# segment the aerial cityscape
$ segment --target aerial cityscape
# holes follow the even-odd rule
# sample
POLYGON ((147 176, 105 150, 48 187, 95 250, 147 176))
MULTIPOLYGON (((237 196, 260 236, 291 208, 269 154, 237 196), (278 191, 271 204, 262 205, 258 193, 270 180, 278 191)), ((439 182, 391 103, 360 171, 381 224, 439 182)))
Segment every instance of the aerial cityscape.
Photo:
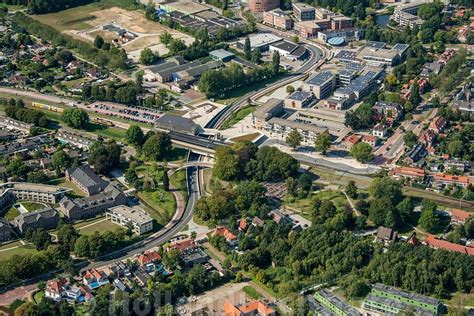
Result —
POLYGON ((28 316, 183 315, 263 316, 278 315, 353 316, 434 315, 474 316, 474 0, 0 0, 0 315, 28 316))

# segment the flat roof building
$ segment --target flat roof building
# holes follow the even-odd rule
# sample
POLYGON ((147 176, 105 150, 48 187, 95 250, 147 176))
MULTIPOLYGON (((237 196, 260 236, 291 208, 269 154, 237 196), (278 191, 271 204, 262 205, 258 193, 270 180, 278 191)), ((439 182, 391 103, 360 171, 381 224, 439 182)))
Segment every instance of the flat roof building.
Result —
POLYGON ((253 13, 261 13, 267 11, 269 11, 279 7, 280 3, 278 0, 249 0, 248 2, 249 10, 253 13))
POLYGON ((294 16, 300 21, 308 21, 315 20, 315 7, 309 5, 305 3, 294 3, 292 4, 293 12, 294 16))
POLYGON ((131 225, 132 230, 135 234, 140 235, 148 232, 153 230, 153 220, 144 210, 137 206, 131 207, 124 205, 120 205, 108 209, 106 212, 106 219, 112 220, 111 222, 119 225, 125 228, 127 228, 131 225))
POLYGON ((335 295, 329 291, 325 289, 317 292, 314 295, 315 300, 317 301, 326 308, 336 315, 347 316, 361 316, 363 315, 353 307, 347 304, 335 295))
POLYGON ((378 283, 373 286, 370 294, 364 302, 364 308, 368 310, 384 313, 396 315, 410 307, 414 308, 416 315, 430 316, 442 314, 445 308, 440 300, 422 295, 408 292, 389 286, 379 283, 378 283))
POLYGON ((291 108, 294 109, 301 109, 309 103, 313 97, 313 95, 311 92, 303 91, 296 91, 293 93, 284 100, 285 107, 291 108))
POLYGON ((201 126, 197 124, 191 119, 169 114, 165 114, 155 121, 155 127, 162 130, 182 133, 190 135, 197 135, 203 131, 201 126))
POLYGON ((209 56, 214 60, 219 60, 223 62, 227 62, 231 60, 235 57, 235 54, 232 53, 223 49, 219 49, 209 52, 209 56))
POLYGON ((291 18, 287 15, 286 15, 284 11, 278 8, 273 10, 264 12, 263 15, 263 23, 272 27, 273 27, 284 30, 290 30, 292 27, 292 22, 291 18))
MULTIPOLYGON (((282 38, 277 36, 270 33, 260 33, 253 36, 249 37, 251 48, 252 50, 256 48, 259 48, 262 52, 268 50, 269 46, 270 45, 274 43, 278 42, 282 40, 282 38)), ((238 48, 243 49, 245 43, 245 39, 243 39, 237 42, 237 46, 238 48)))
POLYGON ((366 60, 369 64, 373 64, 379 66, 384 65, 392 66, 396 64, 400 61, 400 54, 399 50, 391 49, 379 48, 369 47, 365 47, 358 53, 359 59, 366 60))
POLYGON ((314 76, 310 78, 304 83, 303 88, 304 91, 312 92, 317 99, 322 99, 328 97, 336 87, 336 76, 332 72, 328 71, 324 71, 315 74, 314 76))
POLYGON ((252 114, 254 126, 258 129, 264 129, 267 121, 273 117, 281 114, 284 110, 283 105, 283 101, 279 99, 270 99, 264 104, 258 107, 252 114))

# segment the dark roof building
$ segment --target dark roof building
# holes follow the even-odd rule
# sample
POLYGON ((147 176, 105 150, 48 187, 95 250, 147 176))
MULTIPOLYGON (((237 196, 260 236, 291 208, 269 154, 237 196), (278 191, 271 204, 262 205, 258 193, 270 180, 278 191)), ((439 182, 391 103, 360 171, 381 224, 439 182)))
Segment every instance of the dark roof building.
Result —
POLYGON ((65 175, 67 179, 71 181, 78 186, 81 190, 85 192, 87 196, 95 195, 103 191, 107 187, 109 183, 101 178, 91 169, 89 165, 82 165, 76 168, 70 168, 66 170, 65 175))
POLYGON ((9 222, 4 218, 0 218, 0 242, 6 241, 10 239, 11 237, 11 228, 9 222))
POLYGON ((126 204, 127 198, 123 192, 111 184, 100 193, 90 196, 82 198, 72 199, 68 197, 64 197, 60 202, 60 211, 69 219, 73 221, 76 220, 93 217, 112 207, 126 204))
POLYGON ((25 213, 18 216, 14 218, 14 224, 17 228, 22 234, 26 233, 30 228, 34 230, 39 228, 48 229, 52 229, 57 227, 60 218, 58 212, 54 209, 50 207, 46 207, 39 210, 32 212, 25 213))
POLYGON ((155 125, 157 128, 162 130, 182 133, 192 135, 197 135, 203 131, 200 125, 197 124, 191 119, 173 115, 165 114, 156 120, 155 125))

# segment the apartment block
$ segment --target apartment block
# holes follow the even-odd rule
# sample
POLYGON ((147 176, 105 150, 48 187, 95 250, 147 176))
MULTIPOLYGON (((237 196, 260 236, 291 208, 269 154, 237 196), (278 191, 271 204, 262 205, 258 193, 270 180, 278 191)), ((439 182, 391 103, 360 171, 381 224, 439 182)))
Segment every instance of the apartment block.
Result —
POLYGON ((316 12, 314 7, 304 3, 294 3, 292 4, 293 12, 294 16, 300 21, 308 21, 315 20, 316 16, 315 15, 316 12))
POLYGON ((278 8, 273 10, 264 12, 263 15, 263 20, 264 24, 280 29, 285 30, 290 30, 292 27, 292 22, 291 18, 284 13, 281 9, 278 8))

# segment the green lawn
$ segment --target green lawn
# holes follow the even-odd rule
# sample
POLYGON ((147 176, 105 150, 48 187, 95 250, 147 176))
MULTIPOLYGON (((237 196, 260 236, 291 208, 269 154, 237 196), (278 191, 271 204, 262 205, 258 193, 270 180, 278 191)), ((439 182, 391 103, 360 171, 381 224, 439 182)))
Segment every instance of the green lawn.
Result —
POLYGON ((115 127, 109 127, 104 125, 93 123, 89 123, 89 125, 87 129, 87 131, 107 138, 111 138, 120 141, 125 137, 125 134, 126 130, 115 127))
POLYGON ((39 291, 37 292, 33 295, 33 299, 36 304, 38 304, 43 301, 43 300, 45 296, 45 292, 43 291, 39 291))
POLYGON ((119 225, 115 224, 108 220, 105 220, 105 217, 101 217, 101 218, 90 221, 82 222, 76 225, 74 225, 76 229, 78 229, 80 234, 83 235, 91 235, 95 233, 96 231, 100 233, 101 234, 105 232, 106 231, 115 231, 123 228, 119 225))
POLYGON ((63 177, 64 178, 59 178, 51 180, 46 184, 54 185, 68 188, 73 190, 68 194, 77 197, 84 197, 85 193, 77 186, 72 182, 63 177))
POLYGON ((150 216, 158 222, 159 224, 164 225, 170 221, 174 214, 176 209, 176 202, 172 193, 159 188, 156 189, 150 192, 144 191, 137 192, 138 196, 147 207, 147 210, 150 216))
POLYGON ((26 245, 20 245, 22 244, 16 245, 9 244, 1 247, 0 246, 0 257, 1 259, 5 259, 10 257, 14 255, 31 255, 37 253, 35 246, 30 244, 26 245), (11 249, 9 250, 4 250, 9 248, 15 247, 16 246, 20 246, 17 248, 11 249))
POLYGON ((242 289, 247 295, 248 296, 253 299, 256 300, 260 299, 262 297, 260 293, 254 288, 252 286, 246 285, 248 286, 244 286, 242 289))
POLYGON ((183 195, 183 199, 186 200, 188 195, 187 191, 186 174, 186 170, 180 170, 176 172, 170 177, 170 182, 174 187, 178 188, 182 195, 183 195))
POLYGON ((83 6, 76 7, 58 12, 54 13, 38 15, 34 16, 34 18, 41 22, 50 26, 60 31, 71 30, 71 29, 82 30, 93 27, 86 22, 95 19, 95 17, 92 13, 96 11, 102 9, 100 5, 96 3, 91 4, 83 6))
POLYGON ((247 116, 252 113, 257 109, 257 105, 249 105, 241 109, 229 117, 223 124, 223 129, 227 129, 230 128, 242 120, 247 116))
POLYGON ((301 211, 301 215, 308 218, 312 212, 312 201, 315 199, 319 199, 322 201, 326 200, 330 200, 333 202, 337 209, 342 209, 346 205, 347 201, 344 195, 340 192, 333 191, 329 190, 323 190, 312 193, 309 198, 301 199, 296 199, 288 203, 289 206, 301 211))
POLYGON ((32 202, 22 201, 17 201, 17 203, 21 203, 29 212, 33 212, 34 211, 45 207, 44 204, 32 202))
POLYGON ((17 209, 12 206, 5 214, 4 216, 6 219, 10 221, 14 219, 16 216, 20 215, 20 213, 17 209))
POLYGON ((240 141, 248 141, 252 142, 258 138, 261 134, 259 132, 255 132, 255 133, 246 134, 241 136, 238 136, 236 137, 230 139, 235 142, 240 141))

